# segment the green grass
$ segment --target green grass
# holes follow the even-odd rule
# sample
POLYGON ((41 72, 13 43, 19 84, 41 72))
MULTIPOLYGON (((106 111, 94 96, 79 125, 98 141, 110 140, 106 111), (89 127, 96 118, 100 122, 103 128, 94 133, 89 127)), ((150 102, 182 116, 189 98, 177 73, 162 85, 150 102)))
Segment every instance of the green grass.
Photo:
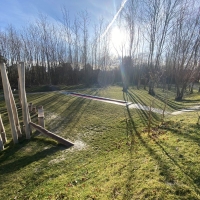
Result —
MULTIPOLYGON (((147 122, 148 112, 135 109, 128 109, 122 106, 64 95, 58 92, 38 94, 27 94, 28 101, 36 105, 43 105, 45 112, 45 121, 47 129, 78 144, 69 149, 46 137, 34 134, 31 140, 21 139, 19 144, 13 145, 11 138, 5 106, 2 98, 0 101, 2 117, 5 125, 9 141, 5 146, 5 150, 0 153, 0 182, 1 188, 0 199, 104 199, 170 199, 200 199, 200 162, 200 142, 199 125, 196 124, 198 116, 196 112, 189 112, 178 116, 166 115, 163 123, 161 123, 161 115, 153 113, 153 126, 150 135, 147 134, 147 122)), ((147 94, 146 90, 130 88, 128 95, 123 95, 122 88, 114 86, 97 90, 91 89, 76 91, 84 93, 118 99, 125 99, 131 102, 149 106, 152 100, 154 99, 154 107, 162 109, 164 105, 165 93, 156 88, 157 95, 155 98, 147 94)), ((174 102, 174 92, 168 92, 167 111, 171 112, 175 110, 189 107, 198 104, 200 97, 198 93, 186 96, 183 102, 174 102)), ((37 121, 37 115, 32 115, 32 121, 37 121)))
MULTIPOLYGON (((79 85, 73 85, 69 86, 65 85, 57 85, 51 86, 53 85, 49 85, 33 86, 35 85, 27 87, 26 90, 27 93, 44 92, 47 92, 59 90, 68 90, 81 89, 85 88, 85 85, 81 84, 79 85)), ((17 91, 14 92, 17 93, 17 91)))

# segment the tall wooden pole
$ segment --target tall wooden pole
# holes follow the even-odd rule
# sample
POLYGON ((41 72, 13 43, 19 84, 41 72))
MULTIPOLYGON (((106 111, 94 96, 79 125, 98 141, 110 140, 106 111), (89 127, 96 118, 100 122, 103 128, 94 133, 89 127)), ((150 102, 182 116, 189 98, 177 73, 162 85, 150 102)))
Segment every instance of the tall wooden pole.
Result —
POLYGON ((22 109, 22 107, 21 94, 20 88, 19 77, 18 80, 18 90, 19 100, 19 104, 22 109))
POLYGON ((18 137, 22 137, 22 133, 21 130, 18 116, 17 109, 14 98, 10 85, 9 81, 7 81, 8 83, 9 88, 10 96, 11 103, 14 117, 16 128, 18 135, 18 137))
POLYGON ((3 141, 0 133, 0 151, 4 149, 4 146, 3 141))
POLYGON ((4 126, 2 121, 1 114, 0 117, 0 127, 1 137, 4 144, 7 142, 7 139, 4 126))
POLYGON ((8 115, 11 127, 12 136, 14 143, 18 143, 18 137, 13 114, 12 105, 10 99, 10 94, 8 80, 6 70, 5 64, 4 63, 0 63, 1 73, 2 80, 3 84, 4 94, 6 105, 8 113, 8 115))
POLYGON ((29 139, 30 139, 31 135, 29 134, 31 133, 30 128, 29 121, 30 123, 30 117, 28 109, 26 94, 25 89, 25 69, 24 62, 22 62, 16 67, 18 67, 18 71, 20 87, 21 94, 22 108, 23 120, 25 128, 26 138, 29 139))

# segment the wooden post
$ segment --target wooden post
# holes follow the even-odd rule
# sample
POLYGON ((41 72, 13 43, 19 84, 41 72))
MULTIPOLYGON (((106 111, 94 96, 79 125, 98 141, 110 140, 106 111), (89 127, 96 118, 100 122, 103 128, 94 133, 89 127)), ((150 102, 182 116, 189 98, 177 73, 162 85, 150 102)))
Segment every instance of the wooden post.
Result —
POLYGON ((38 124, 42 127, 44 128, 45 127, 44 114, 43 106, 39 106, 38 111, 38 124))
POLYGON ((32 103, 29 103, 28 108, 29 108, 29 112, 32 112, 33 106, 32 108, 32 103))
POLYGON ((7 75, 6 71, 6 67, 4 63, 0 63, 1 73, 2 80, 3 84, 4 94, 6 105, 8 113, 8 115, 11 127, 12 136, 14 143, 18 143, 18 137, 13 114, 12 105, 10 99, 10 93, 8 83, 7 75))
POLYGON ((35 114, 36 112, 36 106, 33 106, 32 112, 35 114))
POLYGON ((4 144, 7 142, 7 139, 4 126, 3 124, 1 114, 0 117, 0 131, 2 140, 4 144))
MULTIPOLYGON (((29 111, 29 107, 27 107, 28 119, 29 122, 31 122, 30 112, 29 111)), ((31 133, 32 133, 32 129, 30 125, 29 124, 30 132, 31 133)))
POLYGON ((9 80, 8 82, 9 90, 10 94, 10 98, 12 107, 12 109, 14 117, 16 128, 18 135, 18 137, 22 137, 22 133, 21 130, 18 116, 17 109, 14 98, 10 85, 9 80))
POLYGON ((21 95, 20 86, 20 82, 18 77, 18 90, 19 100, 19 104, 22 109, 22 107, 21 95))
POLYGON ((4 144, 0 133, 0 151, 4 149, 4 144))
POLYGON ((23 122, 24 122, 26 137, 26 139, 30 139, 31 135, 30 137, 30 127, 29 123, 30 121, 30 117, 28 109, 26 94, 25 89, 25 69, 24 62, 21 62, 20 65, 16 66, 18 67, 19 80, 20 84, 21 97, 22 103, 23 122))

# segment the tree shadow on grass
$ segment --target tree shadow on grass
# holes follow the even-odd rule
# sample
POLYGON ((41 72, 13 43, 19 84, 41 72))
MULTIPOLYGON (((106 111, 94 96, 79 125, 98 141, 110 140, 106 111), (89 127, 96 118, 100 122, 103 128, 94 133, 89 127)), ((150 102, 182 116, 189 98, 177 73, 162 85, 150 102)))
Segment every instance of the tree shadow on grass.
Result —
POLYGON ((34 96, 31 97, 32 102, 37 101, 37 105, 42 105, 44 107, 44 111, 46 109, 47 111, 50 107, 51 111, 52 106, 57 105, 54 110, 56 110, 60 105, 64 103, 65 104, 69 102, 73 99, 73 97, 68 95, 68 98, 63 99, 64 96, 67 96, 61 93, 47 93, 49 94, 45 95, 45 99, 42 95, 41 97, 37 95, 36 97, 34 96))
MULTIPOLYGON (((48 129, 53 132, 60 132, 64 129, 69 125, 70 125, 70 127, 67 131, 67 133, 70 133, 73 127, 69 124, 73 123, 75 127, 82 115, 85 109, 90 104, 91 100, 92 99, 87 99, 65 95, 57 94, 51 95, 51 93, 48 93, 45 98, 41 97, 34 99, 34 97, 32 97, 32 102, 37 101, 38 106, 39 105, 43 105, 44 109, 44 111, 46 111, 51 114, 56 114, 61 105, 64 109, 60 112, 59 111, 59 115, 55 118, 51 120, 51 119, 46 123, 47 129, 48 129), (66 105, 66 107, 64 106, 62 105, 66 105), (84 110, 82 109, 84 106, 84 110)), ((37 121, 36 116, 33 120, 33 121, 37 121)), ((62 133, 58 135, 67 135, 62 133)))
POLYGON ((166 130, 168 130, 169 131, 178 137, 188 138, 189 139, 196 143, 199 143, 200 145, 200 135, 199 131, 200 127, 199 125, 193 125, 187 126, 187 132, 186 129, 184 133, 180 132, 180 129, 179 129, 181 125, 179 122, 177 122, 171 125, 166 126, 161 129, 166 130), (194 134, 190 134, 191 131, 195 133, 195 136, 194 134), (192 129, 192 130, 189 129, 193 128, 192 129))
MULTIPOLYGON (((66 129, 67 125, 68 126, 67 133, 69 133, 70 134, 72 130, 78 123, 82 116, 85 112, 92 100, 80 97, 73 97, 74 99, 74 101, 70 102, 63 111, 63 112, 60 113, 61 118, 57 121, 51 123, 51 126, 54 127, 50 130, 55 131, 59 130, 61 132, 66 129)), ((97 93, 97 91, 94 91, 96 92, 92 94, 94 95, 98 94, 97 93)), ((55 109, 56 111, 56 108, 55 109)))
POLYGON ((56 102, 57 99, 58 101, 58 96, 56 95, 51 95, 56 93, 51 92, 53 93, 50 92, 48 93, 41 93, 40 95, 38 94, 31 94, 27 95, 27 98, 29 102, 33 101, 32 103, 36 101, 36 102, 40 102, 36 104, 43 105, 43 106, 45 105, 49 103, 47 102, 54 102, 52 101, 56 102))
MULTIPOLYGON (((180 132, 178 127, 181 126, 180 123, 174 123, 173 126, 178 128, 173 128, 169 126, 162 129, 164 130, 168 130, 176 137, 181 141, 185 141, 184 140, 192 142, 192 144, 200 146, 200 138, 199 129, 198 125, 191 125, 192 130, 189 129, 189 130, 182 132, 180 132)), ((183 163, 182 164, 183 167, 179 166, 185 174, 186 175, 192 180, 193 180, 195 184, 199 187, 200 187, 200 178, 199 174, 194 168, 190 168, 188 173, 185 168, 190 167, 191 164, 187 166, 186 167, 186 163, 193 163, 193 165, 198 165, 198 160, 194 159, 196 160, 191 161, 191 156, 186 158, 183 152, 183 156, 181 153, 181 150, 179 153, 183 159, 184 160, 180 159, 179 163, 183 163)), ((160 147, 165 153, 164 147, 159 143, 160 142, 155 141, 160 147)), ((192 152, 194 157, 196 152, 199 154, 199 149, 197 146, 196 151, 192 152)), ((175 147, 173 146, 169 146, 167 147, 172 149, 175 147)), ((172 161, 173 159, 173 162, 176 162, 176 159, 171 158, 172 161)), ((178 146, 179 146, 179 144, 175 144, 178 146)), ((166 153, 167 155, 167 152, 166 153)), ((169 155, 170 157, 170 154, 169 155)), ((178 166, 178 163, 177 164, 178 166)))
POLYGON ((184 106, 174 100, 167 99, 163 96, 159 94, 158 93, 155 97, 159 100, 164 103, 166 103, 167 106, 174 110, 178 110, 183 108, 184 106))
MULTIPOLYGON (((8 143, 5 150, 1 152, 0 161, 0 168, 1 174, 13 173, 23 168, 32 163, 42 159, 55 153, 58 151, 67 149, 70 147, 66 147, 60 144, 57 144, 55 141, 51 140, 47 140, 43 138, 34 138, 30 140, 24 140, 19 143, 14 145, 12 142, 8 143), (45 148, 41 149, 41 151, 36 150, 34 151, 35 147, 30 144, 36 141, 38 145, 44 145, 44 143, 50 145, 49 148, 45 148), (30 153, 25 153, 24 154, 24 149, 31 147, 32 149, 30 153), (19 158, 12 158, 16 153, 20 154, 19 150, 20 151, 23 151, 23 152, 21 152, 23 156, 19 155, 19 158), (11 159, 11 162, 10 162, 6 159, 11 159), (38 151, 36 153, 33 152, 38 151), (5 161, 7 160, 8 162, 5 161)), ((0 184, 4 184, 1 181, 0 179, 0 184)))
MULTIPOLYGON (((148 106, 142 101, 140 100, 142 99, 138 99, 137 96, 136 97, 133 93, 127 92, 126 95, 127 97, 126 98, 127 100, 130 99, 130 101, 136 104, 140 104, 146 106, 148 106)), ((141 116, 143 116, 143 118, 147 118, 148 116, 146 111, 144 110, 138 110, 140 114, 141 112, 141 116)))
MULTIPOLYGON (((137 104, 142 104, 140 105, 148 107, 151 105, 146 105, 144 101, 136 94, 135 94, 132 92, 127 91, 126 96, 127 94, 127 99, 131 99, 129 100, 137 104)), ((145 123, 147 125, 148 114, 149 110, 147 110, 137 109, 139 114, 142 119, 143 117, 143 123, 145 123)), ((160 119, 158 114, 154 112, 151 112, 151 115, 154 120, 157 121, 160 119)))
MULTIPOLYGON (((128 106, 126 106, 127 112, 127 117, 126 121, 129 121, 129 124, 127 124, 127 131, 130 135, 129 136, 131 139, 130 146, 131 144, 130 151, 130 160, 128 166, 129 164, 129 172, 130 174, 127 180, 126 187, 126 191, 124 194, 123 199, 126 200, 131 199, 133 198, 133 194, 131 194, 131 184, 133 180, 132 180, 134 176, 134 170, 132 160, 133 155, 135 146, 137 146, 137 144, 133 142, 137 139, 142 146, 146 149, 150 156, 151 157, 158 163, 160 171, 160 175, 165 177, 166 184, 167 183, 169 183, 173 185, 178 193, 181 188, 177 185, 175 183, 175 179, 174 181, 173 175, 171 171, 170 166, 167 161, 164 160, 156 151, 156 150, 149 145, 147 140, 145 140, 137 130, 136 126, 132 117, 128 106)), ((200 177, 195 180, 191 177, 189 173, 187 173, 183 170, 179 164, 166 150, 161 144, 156 141, 155 142, 156 144, 162 152, 164 152, 165 156, 172 162, 187 179, 191 184, 196 193, 199 194, 200 192, 199 187, 199 183, 200 177)), ((125 102, 128 98, 128 93, 124 94, 123 94, 125 102)))

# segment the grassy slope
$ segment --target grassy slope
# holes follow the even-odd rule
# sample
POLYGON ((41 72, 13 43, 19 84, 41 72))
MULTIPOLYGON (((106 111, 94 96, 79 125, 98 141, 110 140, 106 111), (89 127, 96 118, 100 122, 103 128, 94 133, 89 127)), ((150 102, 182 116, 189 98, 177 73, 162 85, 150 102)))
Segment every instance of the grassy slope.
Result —
MULTIPOLYGON (((197 124, 197 113, 187 113, 177 116, 166 115, 164 124, 160 125, 161 116, 153 114, 154 127, 149 138, 146 129, 148 112, 134 109, 129 110, 121 106, 63 95, 56 92, 51 93, 28 95, 28 101, 38 105, 44 105, 46 120, 46 128, 76 143, 77 147, 66 149, 52 140, 41 136, 35 136, 29 141, 23 139, 16 145, 12 145, 9 126, 6 125, 9 141, 4 151, 0 152, 0 184, 1 190, 0 199, 122 199, 200 199, 200 177, 199 173, 200 167, 199 163, 200 157, 200 141, 199 128, 197 124)), ((174 93, 170 92, 168 96, 168 102, 167 111, 188 107, 199 102, 200 98, 197 94, 188 96, 185 101, 177 103, 173 101, 174 93)), ((110 87, 105 89, 80 91, 80 92, 118 99, 124 99, 121 87, 110 87)), ((140 103, 144 105, 150 105, 152 98, 143 90, 130 89, 130 93, 125 97, 129 101, 140 103)), ((158 89, 158 95, 155 100, 154 107, 163 108, 164 104, 162 100, 165 94, 158 89)), ((1 102, 1 111, 4 123, 8 123, 3 101, 1 102)), ((32 120, 36 121, 37 117, 33 115, 32 120)))

